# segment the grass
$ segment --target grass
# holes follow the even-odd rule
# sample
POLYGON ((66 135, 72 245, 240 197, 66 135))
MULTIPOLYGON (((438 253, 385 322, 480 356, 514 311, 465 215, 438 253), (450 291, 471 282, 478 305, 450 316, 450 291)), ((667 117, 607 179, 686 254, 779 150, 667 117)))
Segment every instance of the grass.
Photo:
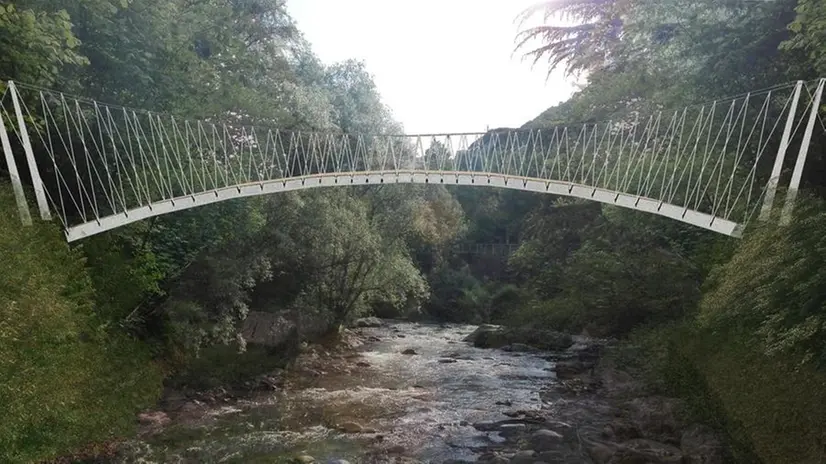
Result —
POLYGON ((149 354, 140 343, 125 336, 110 333, 96 315, 94 305, 94 289, 86 271, 82 252, 69 248, 55 223, 37 223, 31 227, 21 227, 13 198, 7 185, 0 185, 0 328, 0 462, 11 463, 36 461, 72 452, 93 443, 105 443, 131 432, 135 423, 135 413, 141 408, 154 403, 160 391, 162 374, 151 361, 149 354))

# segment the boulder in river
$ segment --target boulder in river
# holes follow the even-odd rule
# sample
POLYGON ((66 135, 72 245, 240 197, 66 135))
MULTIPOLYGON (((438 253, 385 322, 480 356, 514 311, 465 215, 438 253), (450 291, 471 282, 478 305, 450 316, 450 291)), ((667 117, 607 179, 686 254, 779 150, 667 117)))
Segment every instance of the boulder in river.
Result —
POLYGON ((554 331, 531 328, 512 328, 485 324, 478 327, 474 332, 467 336, 464 340, 480 348, 498 348, 519 346, 551 351, 568 349, 574 342, 570 335, 554 331))
POLYGON ((546 429, 540 429, 533 433, 530 439, 531 448, 537 451, 549 451, 555 449, 563 442, 564 438, 560 433, 546 429))
POLYGON ((345 422, 340 424, 338 428, 342 431, 346 433, 360 433, 364 431, 364 427, 358 423, 350 421, 351 422, 345 422))
POLYGON ((558 378, 561 379, 570 379, 589 370, 594 367, 594 362, 585 362, 578 360, 569 360, 567 361, 561 361, 557 362, 554 369, 558 378))
POLYGON ((355 320, 352 325, 354 327, 363 328, 367 328, 382 327, 384 324, 381 319, 374 317, 366 317, 360 318, 355 320))
POLYGON ((417 353, 414 349, 410 348, 403 350, 402 353, 402 354, 407 355, 416 355, 417 353))
POLYGON ((534 464, 536 461, 536 452, 532 450, 527 450, 523 451, 520 451, 510 459, 510 464, 534 464))
POLYGON ((534 348, 523 343, 513 343, 502 347, 503 352, 504 351, 518 353, 537 351, 534 348))

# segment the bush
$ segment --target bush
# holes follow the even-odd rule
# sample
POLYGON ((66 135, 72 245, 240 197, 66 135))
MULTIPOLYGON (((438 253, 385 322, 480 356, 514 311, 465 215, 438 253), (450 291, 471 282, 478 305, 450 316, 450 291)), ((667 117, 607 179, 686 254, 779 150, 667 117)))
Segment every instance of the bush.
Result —
POLYGON ((573 333, 582 330, 584 325, 581 321, 580 313, 575 303, 560 297, 549 301, 545 301, 534 298, 527 301, 501 318, 499 322, 503 324, 518 327, 528 326, 546 328, 558 331, 573 333))
POLYGON ((109 335, 93 310, 93 288, 84 266, 83 255, 76 249, 70 249, 55 224, 39 223, 32 227, 21 227, 10 191, 5 185, 0 185, 0 344, 0 449, 0 462, 30 462, 69 452, 91 442, 101 442, 128 433, 133 424, 136 410, 155 401, 161 385, 161 373, 149 362, 149 354, 135 340, 109 335))
POLYGON ((826 260, 826 204, 821 201, 810 201, 801 205, 792 224, 786 227, 767 224, 750 231, 731 260, 714 271, 701 305, 701 321, 706 328, 720 334, 729 334, 736 339, 749 343, 752 348, 771 356, 786 356, 799 362, 826 369, 826 260))
POLYGON ((822 201, 802 200, 798 205, 794 221, 788 226, 777 226, 776 221, 754 227, 743 240, 731 260, 713 271, 700 306, 699 324, 702 332, 708 334, 697 355, 711 391, 719 398, 727 417, 742 425, 743 432, 753 445, 757 455, 766 462, 822 462, 826 454, 826 295, 826 235, 826 205, 822 201))
POLYGON ((655 394, 681 398, 685 407, 680 412, 685 422, 700 423, 710 426, 726 437, 731 453, 730 459, 734 462, 752 463, 761 462, 754 452, 754 444, 743 423, 727 409, 727 404, 714 385, 714 378, 708 370, 708 349, 710 341, 694 323, 692 318, 661 325, 641 327, 629 334, 610 355, 614 363, 642 378, 655 394))

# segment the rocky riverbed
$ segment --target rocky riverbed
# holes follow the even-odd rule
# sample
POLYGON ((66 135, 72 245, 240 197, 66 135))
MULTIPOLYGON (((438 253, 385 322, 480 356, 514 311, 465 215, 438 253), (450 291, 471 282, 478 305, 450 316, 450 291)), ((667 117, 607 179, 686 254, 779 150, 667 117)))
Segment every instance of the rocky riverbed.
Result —
POLYGON ((268 463, 289 462, 412 463, 416 462, 561 463, 722 463, 725 449, 717 436, 704 426, 683 423, 679 418, 680 403, 676 399, 651 396, 640 382, 602 358, 606 342, 560 334, 505 330, 492 326, 435 325, 366 321, 345 334, 337 347, 308 346, 290 370, 274 372, 251 381, 244 395, 219 389, 196 397, 169 399, 164 410, 142 414, 142 434, 122 448, 120 462, 221 462, 268 463))

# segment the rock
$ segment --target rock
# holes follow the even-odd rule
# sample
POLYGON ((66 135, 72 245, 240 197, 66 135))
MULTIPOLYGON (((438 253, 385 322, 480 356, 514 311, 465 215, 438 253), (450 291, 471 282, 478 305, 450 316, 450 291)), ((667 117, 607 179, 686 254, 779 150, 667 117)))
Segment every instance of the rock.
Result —
POLYGON ((161 427, 169 423, 171 420, 165 412, 161 411, 153 411, 149 412, 141 413, 138 416, 138 420, 140 424, 144 426, 155 427, 161 427))
POLYGON ((510 437, 524 433, 527 429, 527 425, 522 423, 510 423, 508 424, 503 424, 499 426, 499 432, 501 436, 506 437, 510 437))
MULTIPOLYGON (((570 451, 566 452, 556 451, 546 451, 537 454, 535 464, 538 462, 553 463, 566 463, 571 461, 566 459, 566 454, 570 453, 570 451)), ((581 462, 581 456, 577 456, 579 459, 576 460, 577 463, 581 462)))
POLYGON ((410 348, 403 350, 402 353, 402 354, 407 355, 416 355, 417 353, 414 349, 410 348))
POLYGON ((293 460, 294 463, 299 464, 311 464, 316 462, 316 461, 312 456, 306 455, 300 455, 293 460))
POLYGON ((503 351, 514 352, 529 352, 536 351, 535 349, 525 344, 521 343, 513 343, 502 348, 503 351))
POLYGON ((327 464, 350 464, 350 462, 346 460, 342 459, 336 459, 332 460, 328 460, 326 463, 327 464))
POLYGON ((183 404, 180 408, 178 412, 185 413, 194 413, 200 410, 202 405, 199 401, 193 400, 183 404))
POLYGON ((490 452, 483 454, 477 459, 477 463, 494 464, 508 464, 510 461, 506 458, 494 452, 490 452))
POLYGON ((463 340, 481 348, 501 348, 507 346, 522 348, 528 347, 528 351, 534 348, 548 350, 563 350, 571 346, 573 342, 570 335, 560 333, 554 331, 531 328, 507 328, 491 325, 481 325, 463 340))
POLYGON ((440 359, 439 358, 438 363, 444 364, 455 363, 458 361, 456 359, 446 358, 442 359, 440 359))
POLYGON ((624 404, 625 408, 629 411, 630 417, 633 423, 640 431, 643 437, 658 438, 672 436, 680 429, 680 424, 677 418, 677 413, 682 403, 678 399, 655 396, 636 398, 624 404))
POLYGON ((406 338, 406 335, 402 334, 396 334, 396 337, 399 338, 406 338))
POLYGON ((371 366, 369 362, 364 361, 360 361, 356 363, 357 366, 362 367, 369 367, 371 366))
POLYGON ((338 426, 339 430, 340 430, 346 433, 360 433, 364 431, 364 428, 360 424, 350 421, 352 422, 347 422, 343 423, 338 426))
POLYGON ((473 332, 463 340, 470 343, 477 347, 484 348, 500 348, 509 344, 508 340, 505 334, 505 329, 499 326, 485 324, 480 326, 473 332))
POLYGON ((375 317, 366 317, 364 318, 360 318, 355 320, 352 325, 353 327, 364 328, 370 328, 381 327, 385 324, 381 320, 375 317))
POLYGON ((532 450, 527 450, 523 451, 520 451, 515 455, 508 461, 512 464, 533 464, 535 461, 536 452, 532 450))
POLYGON ((644 394, 645 388, 643 384, 639 380, 635 379, 628 373, 622 370, 611 367, 601 366, 598 370, 598 381, 602 386, 601 393, 608 397, 624 397, 644 394))
POLYGON ((545 429, 541 429, 531 434, 530 442, 532 449, 539 451, 548 451, 557 448, 564 440, 563 435, 551 430, 545 429))
POLYGON ((569 379, 585 372, 593 367, 594 363, 588 363, 577 360, 571 360, 567 361, 561 361, 557 362, 554 369, 558 379, 569 379))
POLYGON ((267 391, 271 391, 279 389, 283 384, 283 379, 269 375, 262 375, 257 377, 254 383, 254 389, 259 390, 267 391))
POLYGON ((495 404, 496 405, 511 407, 513 403, 511 401, 507 400, 503 401, 496 401, 495 404))
POLYGON ((617 419, 605 425, 602 432, 603 438, 615 441, 622 442, 638 438, 642 438, 642 435, 639 429, 632 423, 622 419, 617 419))
POLYGON ((680 448, 684 456, 684 464, 721 464, 725 461, 724 454, 725 449, 722 441, 716 433, 708 427, 702 425, 694 424, 685 429, 681 435, 680 442, 680 448))
POLYGON ((395 445, 386 449, 387 454, 403 454, 406 450, 404 446, 399 445, 395 445))
POLYGON ((682 464, 683 460, 681 450, 673 446, 646 439, 635 439, 622 443, 608 462, 611 464, 682 464))
POLYGON ((593 443, 588 449, 588 453, 591 458, 595 464, 605 464, 609 463, 614 454, 615 450, 614 448, 606 444, 602 443, 593 443))

